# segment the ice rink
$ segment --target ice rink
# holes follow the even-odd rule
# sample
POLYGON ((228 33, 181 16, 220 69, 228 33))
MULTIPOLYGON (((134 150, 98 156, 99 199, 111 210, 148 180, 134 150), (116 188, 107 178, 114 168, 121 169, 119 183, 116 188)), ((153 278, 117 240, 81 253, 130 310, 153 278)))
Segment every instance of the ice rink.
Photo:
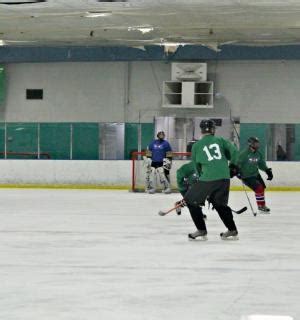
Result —
MULTIPOLYGON (((285 192, 266 192, 267 204, 272 210, 271 215, 260 215, 253 217, 250 210, 235 217, 239 232, 240 241, 220 241, 219 233, 226 230, 215 212, 206 208, 208 233, 208 242, 192 242, 187 240, 187 234, 195 230, 186 207, 180 217, 173 213, 163 217, 156 213, 161 209, 167 209, 180 198, 179 194, 163 195, 134 194, 127 191, 72 190, 35 190, 1 189, 0 256, 0 319, 7 320, 17 319, 28 320, 88 320, 92 319, 115 320, 239 320, 243 317, 255 314, 266 315, 287 315, 300 320, 300 244, 299 193, 285 192)), ((231 192, 230 203, 233 209, 239 209, 248 204, 244 192, 231 192)), ((249 193, 254 204, 254 196, 249 193)))

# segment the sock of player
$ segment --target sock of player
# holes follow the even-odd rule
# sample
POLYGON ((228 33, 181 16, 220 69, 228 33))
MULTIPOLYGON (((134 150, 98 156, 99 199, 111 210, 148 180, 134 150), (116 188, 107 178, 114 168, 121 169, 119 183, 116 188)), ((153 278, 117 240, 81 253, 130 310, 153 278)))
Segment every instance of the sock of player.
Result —
POLYGON ((258 207, 265 206, 265 202, 264 189, 262 185, 259 185, 255 190, 255 194, 257 205, 258 207))

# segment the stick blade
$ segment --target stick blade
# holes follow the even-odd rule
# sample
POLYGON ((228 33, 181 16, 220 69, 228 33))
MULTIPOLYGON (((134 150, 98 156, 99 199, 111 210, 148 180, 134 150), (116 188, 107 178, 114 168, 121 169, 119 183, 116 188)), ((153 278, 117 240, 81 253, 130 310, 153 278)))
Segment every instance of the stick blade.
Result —
POLYGON ((240 214, 246 211, 248 209, 246 206, 244 207, 239 210, 235 211, 236 214, 240 214))
POLYGON ((167 213, 163 211, 159 211, 158 214, 158 215, 163 216, 167 215, 165 214, 167 213))

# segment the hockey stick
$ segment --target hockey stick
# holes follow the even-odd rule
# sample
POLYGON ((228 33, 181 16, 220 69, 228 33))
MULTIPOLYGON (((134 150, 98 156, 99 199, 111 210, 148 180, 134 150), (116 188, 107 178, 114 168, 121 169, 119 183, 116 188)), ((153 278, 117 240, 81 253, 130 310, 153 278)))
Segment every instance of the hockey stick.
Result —
POLYGON ((254 212, 254 210, 252 206, 251 202, 247 193, 244 183, 242 183, 244 191, 246 196, 252 212, 253 216, 256 216, 257 214, 258 213, 254 212))
POLYGON ((161 216, 164 216, 180 207, 182 207, 182 206, 180 203, 176 205, 170 209, 166 211, 163 211, 161 210, 157 213, 161 216))
POLYGON ((246 206, 244 207, 239 210, 235 210, 231 209, 232 211, 233 212, 237 214, 240 214, 246 211, 248 209, 246 206))
MULTIPOLYGON (((178 204, 176 205, 170 209, 166 211, 163 211, 161 210, 157 213, 161 216, 164 216, 180 207, 182 207, 181 204, 178 204)), ((247 207, 244 207, 238 210, 235 210, 231 209, 233 213, 240 214, 246 211, 247 209, 247 207)))

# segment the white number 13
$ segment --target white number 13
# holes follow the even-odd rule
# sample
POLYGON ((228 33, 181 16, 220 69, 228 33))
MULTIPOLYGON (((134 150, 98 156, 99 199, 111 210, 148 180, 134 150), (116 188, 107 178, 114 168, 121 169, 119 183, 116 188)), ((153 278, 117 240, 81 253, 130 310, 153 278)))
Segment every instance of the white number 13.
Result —
POLYGON ((222 157, 219 145, 217 144, 212 144, 207 147, 206 145, 203 149, 205 152, 208 158, 208 161, 211 161, 215 159, 221 159, 222 157), (212 153, 209 151, 212 150, 212 153))

